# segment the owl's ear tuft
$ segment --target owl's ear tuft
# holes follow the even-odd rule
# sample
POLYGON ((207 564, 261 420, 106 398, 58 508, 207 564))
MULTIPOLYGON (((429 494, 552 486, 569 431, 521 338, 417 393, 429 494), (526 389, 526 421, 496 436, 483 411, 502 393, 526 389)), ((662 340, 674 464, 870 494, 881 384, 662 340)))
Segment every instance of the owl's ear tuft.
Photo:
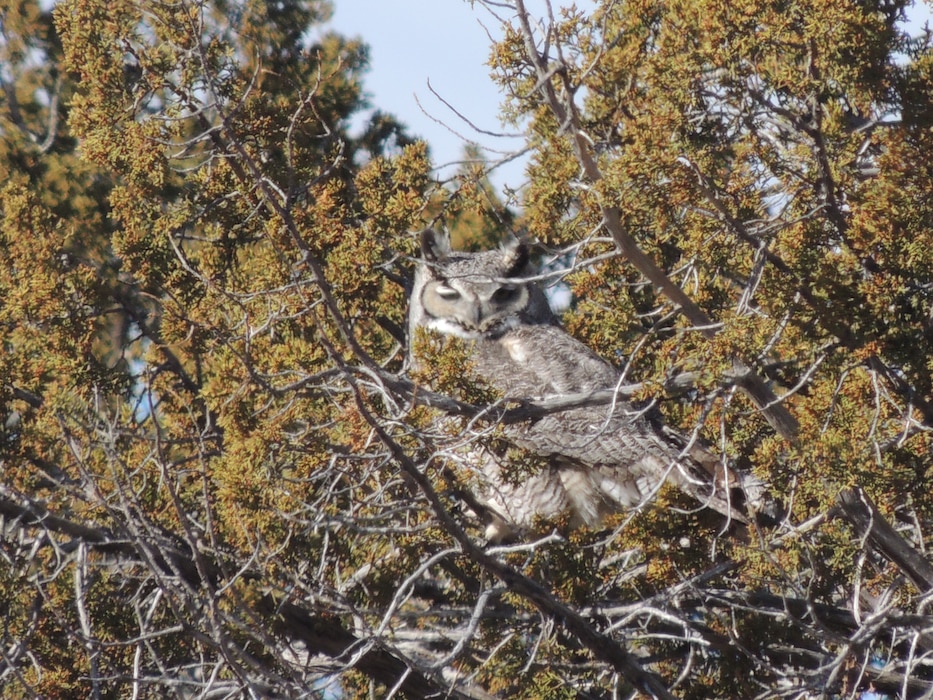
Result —
POLYGON ((449 236, 443 233, 439 233, 431 228, 426 228, 420 234, 422 255, 425 260, 429 262, 437 262, 445 259, 450 255, 451 247, 449 236))
POLYGON ((504 277, 510 277, 515 276, 523 271, 529 260, 529 249, 525 242, 514 236, 509 236, 502 244, 501 248, 505 256, 506 271, 504 277))

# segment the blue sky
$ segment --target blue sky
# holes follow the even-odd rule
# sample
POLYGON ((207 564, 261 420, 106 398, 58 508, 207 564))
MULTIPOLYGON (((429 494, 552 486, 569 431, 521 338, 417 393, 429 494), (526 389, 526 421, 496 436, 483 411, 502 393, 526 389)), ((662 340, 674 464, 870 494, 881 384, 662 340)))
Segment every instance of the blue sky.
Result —
MULTIPOLYGON (((461 159, 466 139, 489 149, 488 160, 497 160, 505 152, 521 148, 522 138, 505 139, 478 133, 432 93, 430 88, 479 129, 499 133, 507 131, 498 120, 500 95, 486 65, 491 45, 488 32, 499 37, 498 22, 478 4, 473 9, 467 0, 334 0, 335 12, 330 26, 343 35, 361 37, 370 47, 371 70, 363 83, 373 105, 396 116, 409 127, 411 133, 425 139, 431 147, 435 165, 441 167, 441 176, 456 169, 452 164, 461 159)), ((495 185, 516 188, 523 182, 524 162, 508 164, 493 175, 495 185)))
MULTIPOLYGON (((445 105, 444 100, 481 130, 492 132, 505 131, 498 119, 501 97, 486 65, 490 51, 491 36, 500 37, 499 24, 478 2, 473 8, 468 0, 333 0, 335 11, 331 26, 343 35, 363 38, 370 47, 371 69, 363 84, 374 106, 393 114, 409 127, 411 133, 427 140, 442 177, 450 174, 461 157, 466 140, 475 142, 489 150, 488 160, 494 160, 522 146, 522 138, 503 139, 479 133, 445 105), (432 94, 427 81, 443 100, 432 94)), ((491 177, 499 189, 506 185, 516 190, 524 181, 524 159, 505 165, 491 177)), ((908 12, 909 25, 915 34, 930 17, 930 5, 919 0, 908 12)), ((540 3, 531 0, 528 4, 533 13, 540 3)), ((587 0, 578 0, 576 4, 581 7, 592 4, 587 0)), ((555 6, 570 3, 555 1, 555 6)))

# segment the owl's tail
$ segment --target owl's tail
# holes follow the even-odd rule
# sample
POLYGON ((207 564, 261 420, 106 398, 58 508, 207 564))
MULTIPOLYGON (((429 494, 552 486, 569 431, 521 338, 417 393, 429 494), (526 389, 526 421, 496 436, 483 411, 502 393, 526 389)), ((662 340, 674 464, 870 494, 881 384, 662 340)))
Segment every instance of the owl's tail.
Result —
POLYGON ((706 505, 726 516, 747 525, 753 521, 763 524, 772 524, 780 519, 782 511, 780 505, 771 495, 766 483, 753 474, 735 469, 719 457, 700 445, 692 445, 687 452, 688 458, 702 470, 699 479, 695 481, 684 474, 680 475, 683 480, 693 482, 688 485, 679 481, 678 485, 706 505))

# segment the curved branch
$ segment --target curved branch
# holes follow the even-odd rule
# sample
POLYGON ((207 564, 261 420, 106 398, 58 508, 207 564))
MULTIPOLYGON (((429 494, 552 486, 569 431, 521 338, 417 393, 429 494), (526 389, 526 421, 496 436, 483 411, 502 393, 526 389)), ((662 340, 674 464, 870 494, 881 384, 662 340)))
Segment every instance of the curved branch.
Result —
MULTIPOLYGON (((516 0, 517 15, 524 40, 527 57, 536 71, 538 79, 535 89, 540 92, 561 128, 569 131, 575 154, 587 180, 594 184, 603 178, 593 153, 591 146, 580 125, 580 120, 572 96, 574 92, 564 65, 549 66, 547 57, 538 52, 524 0, 516 0), (555 75, 562 81, 566 99, 559 97, 553 83, 555 75)), ((672 281, 626 230, 618 207, 600 200, 599 206, 604 225, 620 250, 640 273, 654 285, 710 340, 716 336, 715 326, 709 317, 682 288, 672 281)), ((741 379, 737 384, 754 401, 770 424, 783 437, 793 443, 800 428, 796 420, 770 388, 762 377, 740 362, 735 362, 736 373, 741 379)))
POLYGON ((923 593, 933 592, 933 565, 896 531, 865 492, 860 489, 848 489, 839 493, 838 500, 840 512, 853 527, 859 536, 898 567, 911 582, 923 593))
MULTIPOLYGON (((72 538, 61 548, 66 551, 76 550, 83 546, 119 562, 146 565, 154 564, 167 576, 179 575, 194 588, 219 582, 221 569, 220 563, 199 551, 208 563, 206 569, 212 581, 204 581, 190 553, 168 541, 140 541, 124 538, 104 527, 83 524, 55 515, 42 505, 23 499, 18 500, 4 494, 0 498, 0 518, 10 519, 6 526, 21 529, 38 529, 72 538)), ((310 654, 322 654, 344 664, 369 643, 348 632, 335 617, 312 614, 299 605, 279 600, 270 592, 259 598, 251 614, 258 619, 271 620, 274 631, 292 642, 302 642, 310 654)), ((415 699, 430 697, 449 697, 461 700, 487 700, 489 696, 483 692, 451 688, 448 683, 431 679, 385 649, 376 646, 361 655, 353 667, 387 687, 395 687, 406 696, 415 699)), ((244 572, 245 578, 258 579, 258 575, 252 572, 244 572)))

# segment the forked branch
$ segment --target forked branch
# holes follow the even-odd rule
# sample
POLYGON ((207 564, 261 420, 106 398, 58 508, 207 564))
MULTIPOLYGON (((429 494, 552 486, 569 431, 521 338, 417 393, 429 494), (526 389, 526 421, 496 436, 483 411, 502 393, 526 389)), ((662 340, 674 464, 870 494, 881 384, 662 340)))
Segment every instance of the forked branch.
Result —
MULTIPOLYGON (((550 64, 547 56, 539 53, 524 0, 516 0, 516 9, 527 56, 536 73, 538 79, 535 87, 563 130, 569 133, 578 162, 586 179, 593 185, 603 178, 589 141, 580 125, 580 119, 573 97, 574 89, 565 65, 550 64), (562 81, 563 94, 559 95, 554 83, 555 79, 562 81)), ((715 325, 703 309, 698 306, 686 292, 671 279, 639 245, 623 225, 620 209, 601 198, 599 205, 604 225, 620 250, 636 269, 678 307, 691 323, 711 340, 716 334, 715 325)), ((738 385, 755 403, 775 430, 784 438, 793 442, 798 434, 798 423, 761 376, 737 360, 734 373, 739 377, 738 385)))

